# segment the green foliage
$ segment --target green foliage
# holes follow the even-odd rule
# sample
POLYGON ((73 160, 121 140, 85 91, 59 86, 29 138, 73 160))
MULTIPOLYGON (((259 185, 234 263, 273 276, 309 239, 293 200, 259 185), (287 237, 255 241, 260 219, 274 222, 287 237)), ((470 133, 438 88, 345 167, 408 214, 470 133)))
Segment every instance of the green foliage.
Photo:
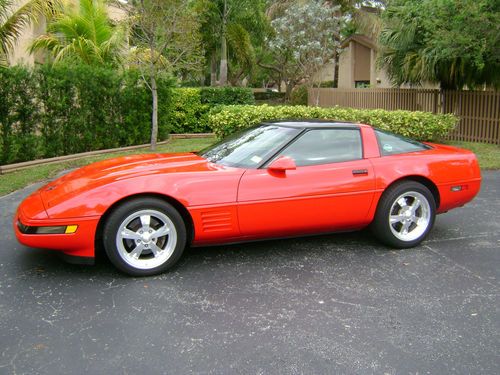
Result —
POLYGON ((53 19, 49 21, 47 28, 47 34, 41 35, 34 40, 30 47, 30 52, 43 51, 49 51, 55 62, 68 61, 93 65, 118 65, 122 57, 126 41, 126 31, 123 25, 113 26, 108 16, 104 0, 79 0, 77 8, 71 3, 65 3, 61 11, 56 13, 53 19))
POLYGON ((43 14, 49 20, 54 10, 59 6, 60 0, 28 0, 20 2, 15 0, 0 0, 0 65, 8 66, 8 55, 14 48, 18 39, 22 33, 29 26, 36 23, 37 19, 43 14))
MULTIPOLYGON (((210 64, 212 69, 216 70, 216 66, 220 67, 219 71, 221 83, 224 87, 228 83, 224 80, 225 72, 221 72, 221 59, 228 60, 228 77, 232 85, 240 85, 243 78, 251 74, 255 66, 255 48, 263 43, 269 27, 267 19, 264 14, 266 0, 195 0, 193 3, 201 26, 200 30, 202 34, 203 44, 206 56, 206 61, 210 64)), ((210 83, 214 85, 215 81, 210 83)))
POLYGON ((321 88, 337 88, 338 86, 338 85, 337 81, 331 80, 329 81, 322 81, 319 86, 321 88))
POLYGON ((312 1, 308 2, 285 2, 283 13, 270 22, 274 32, 267 40, 267 49, 274 58, 274 63, 259 63, 261 67, 269 69, 279 73, 279 82, 284 81, 287 87, 286 91, 288 100, 292 88, 299 82, 304 80, 306 85, 310 87, 314 84, 318 85, 317 79, 319 71, 336 56, 340 47, 340 30, 344 21, 340 16, 340 7, 336 5, 327 5, 322 2, 312 1))
MULTIPOLYGON (((148 143, 151 132, 152 109, 150 99, 150 91, 136 69, 123 72, 101 67, 58 64, 54 66, 44 65, 32 71, 22 67, 0 68, 0 140, 0 164, 4 164, 102 149, 148 143)), ((242 88, 172 88, 172 80, 160 75, 158 79, 159 115, 159 140, 166 139, 169 133, 192 133, 209 132, 208 113, 212 107, 227 104, 254 104, 252 89, 242 88)))
POLYGON ((36 108, 37 104, 34 95, 36 88, 33 82, 32 74, 28 71, 19 67, 15 67, 11 69, 0 68, 0 108, 0 164, 17 161, 20 154, 25 155, 28 159, 32 159, 37 155, 39 147, 39 139, 34 135, 35 125, 39 120, 36 108))
POLYGON ((172 75, 199 79, 199 75, 203 64, 203 48, 200 30, 200 24, 197 19, 197 15, 193 8, 190 0, 129 0, 127 5, 122 8, 127 12, 131 30, 129 43, 132 47, 128 59, 130 64, 142 70, 146 76, 154 75, 158 72, 165 71, 172 75))
POLYGON ((418 84, 425 81, 438 82, 444 89, 460 89, 466 86, 470 88, 483 84, 500 87, 500 51, 499 46, 500 4, 499 0, 422 0, 416 1, 394 0, 389 2, 386 10, 383 14, 383 27, 380 38, 381 50, 380 63, 386 67, 392 81, 397 84, 407 83, 418 84))
POLYGON ((170 114, 169 122, 172 133, 202 133, 211 131, 208 125, 208 114, 211 108, 218 105, 239 104, 254 104, 255 102, 251 89, 244 88, 224 87, 217 88, 207 87, 201 88, 177 88, 172 91, 172 101, 173 109, 170 114))
MULTIPOLYGON (((42 66, 33 71, 18 67, 0 70, 0 98, 0 143, 3 147, 0 151, 0 164, 9 163, 115 147, 147 143, 151 132, 151 110, 149 89, 145 86, 139 74, 133 71, 121 73, 113 70, 88 66, 71 66, 59 65, 54 67, 42 66)), ((165 139, 169 132, 170 102, 171 80, 164 79, 159 82, 159 133, 161 139, 165 139)))
POLYGON ((278 92, 272 91, 268 90, 270 91, 258 92, 254 92, 254 97, 256 101, 275 100, 284 100, 285 96, 285 92, 278 92))
POLYGON ((201 101, 200 88, 177 88, 172 91, 172 101, 173 111, 171 111, 169 122, 171 131, 173 133, 197 133, 210 132, 210 128, 208 126, 208 113, 211 107, 207 104, 202 104, 201 101))
POLYGON ((209 113, 209 124, 219 139, 239 130, 266 121, 282 119, 320 119, 346 121, 369 124, 376 127, 419 140, 436 140, 442 138, 452 130, 458 122, 458 118, 452 114, 438 115, 426 112, 390 111, 377 109, 371 110, 344 108, 339 107, 327 108, 299 106, 234 106, 216 107, 209 113))
POLYGON ((293 105, 302 105, 306 106, 308 103, 308 91, 307 86, 303 85, 302 85, 295 87, 292 91, 290 98, 290 103, 293 105))
POLYGON ((248 88, 236 87, 205 87, 201 89, 201 101, 203 104, 216 105, 245 104, 254 104, 255 101, 252 90, 248 88))

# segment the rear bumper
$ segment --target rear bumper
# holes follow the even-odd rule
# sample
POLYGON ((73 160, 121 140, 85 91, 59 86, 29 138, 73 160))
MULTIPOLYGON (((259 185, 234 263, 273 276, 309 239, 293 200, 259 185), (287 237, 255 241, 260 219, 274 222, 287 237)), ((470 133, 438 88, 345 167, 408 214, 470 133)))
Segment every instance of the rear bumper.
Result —
POLYGON ((29 247, 47 249, 60 251, 66 256, 85 258, 78 263, 92 263, 95 255, 95 234, 100 217, 70 218, 72 219, 33 219, 24 214, 22 203, 14 218, 13 225, 16 236, 19 242, 24 245, 29 247), (24 233, 26 230, 21 231, 19 223, 23 226, 32 228, 34 227, 61 226, 77 225, 78 227, 75 233, 67 234, 48 234, 24 233))
POLYGON ((469 202, 479 193, 481 185, 481 177, 478 178, 465 180, 439 185, 438 188, 440 196, 440 203, 438 213, 442 213, 454 208, 462 206, 469 202))

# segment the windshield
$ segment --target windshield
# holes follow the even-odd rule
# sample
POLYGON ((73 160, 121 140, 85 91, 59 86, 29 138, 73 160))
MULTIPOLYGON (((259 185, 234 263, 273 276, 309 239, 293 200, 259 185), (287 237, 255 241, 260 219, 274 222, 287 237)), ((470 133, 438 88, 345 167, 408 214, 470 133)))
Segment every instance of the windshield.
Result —
POLYGON ((214 145, 207 148, 199 153, 201 157, 205 158, 211 162, 233 167, 248 168, 255 168, 265 161, 303 130, 302 129, 283 127, 272 125, 265 125, 251 128, 234 134, 214 145))

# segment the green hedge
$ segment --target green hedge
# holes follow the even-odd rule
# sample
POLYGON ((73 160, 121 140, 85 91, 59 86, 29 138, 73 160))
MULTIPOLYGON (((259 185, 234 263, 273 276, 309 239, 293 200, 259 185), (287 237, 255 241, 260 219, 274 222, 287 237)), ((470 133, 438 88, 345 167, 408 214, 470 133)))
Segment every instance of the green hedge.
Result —
MULTIPOLYGON (((151 116, 151 93, 137 71, 121 71, 89 66, 54 66, 44 65, 32 70, 22 67, 0 68, 0 165, 95 150, 147 143, 150 141, 151 116)), ((158 83, 159 106, 158 110, 159 140, 166 139, 169 133, 197 133, 210 131, 208 124, 208 113, 212 107, 225 104, 251 104, 255 103, 252 90, 247 88, 186 88, 172 89, 173 82, 167 78, 159 78, 158 83)))
POLYGON ((284 100, 285 96, 284 92, 265 91, 263 92, 254 92, 254 97, 256 101, 277 100, 284 100))
POLYGON ((297 86, 292 90, 290 98, 290 104, 295 105, 300 105, 307 106, 308 104, 308 90, 306 86, 304 85, 299 85, 301 86, 297 86))
POLYGON ((242 105, 246 104, 250 105, 255 103, 253 92, 250 88, 236 87, 204 87, 200 88, 201 104, 207 104, 211 106, 222 105, 242 105))
POLYGON ((173 110, 169 117, 170 128, 172 133, 197 133, 210 132, 211 130, 208 124, 208 114, 211 108, 218 105, 237 104, 255 104, 252 90, 247 88, 229 87, 204 87, 200 88, 177 88, 172 91, 172 100, 173 110))
POLYGON ((17 161, 34 159, 38 155, 39 145, 39 139, 36 135, 36 125, 39 121, 39 115, 36 109, 37 97, 37 91, 36 86, 33 81, 31 73, 25 69, 18 68, 6 69, 0 69, 0 142, 1 146, 0 153, 0 164, 12 161, 17 161), (17 155, 23 155, 22 159, 17 155))
POLYGON ((172 91, 172 103, 173 109, 169 117, 170 128, 172 133, 198 133, 209 132, 211 131, 208 125, 208 113, 212 107, 210 105, 201 103, 200 88, 177 88, 172 91))
MULTIPOLYGON (((0 68, 0 142, 1 146, 0 164, 5 164, 108 148, 145 143, 150 141, 151 107, 150 91, 144 84, 138 72, 131 71, 125 72, 87 66, 63 66, 51 67, 47 65, 31 70, 20 67, 0 68)), ((159 91, 159 138, 164 139, 169 133, 170 94, 172 83, 169 79, 160 79, 158 83, 159 91)))
POLYGON ((387 130, 415 139, 424 141, 437 140, 443 137, 451 131, 458 122, 458 118, 452 114, 438 115, 426 112, 390 111, 377 109, 369 110, 335 107, 329 108, 298 106, 273 106, 264 105, 260 106, 226 106, 213 108, 208 117, 210 126, 217 136, 221 138, 241 129, 266 121, 282 119, 324 119, 356 122, 369 124, 382 129, 387 130))

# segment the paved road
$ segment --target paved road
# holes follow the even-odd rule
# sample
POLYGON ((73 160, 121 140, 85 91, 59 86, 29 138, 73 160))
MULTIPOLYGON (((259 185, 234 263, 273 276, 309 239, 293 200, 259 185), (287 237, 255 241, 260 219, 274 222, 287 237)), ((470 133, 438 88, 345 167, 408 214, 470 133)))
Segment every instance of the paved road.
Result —
POLYGON ((52 253, 24 248, 15 241, 10 225, 15 206, 34 186, 0 199, 0 374, 172 374, 195 373, 231 374, 372 374, 500 374, 499 310, 500 246, 500 172, 485 172, 483 188, 478 198, 468 206, 438 217, 433 233, 423 245, 412 250, 392 251, 383 248, 366 232, 189 250, 174 271, 157 277, 140 279, 121 276, 104 258, 94 267, 74 266, 63 263, 52 253))

